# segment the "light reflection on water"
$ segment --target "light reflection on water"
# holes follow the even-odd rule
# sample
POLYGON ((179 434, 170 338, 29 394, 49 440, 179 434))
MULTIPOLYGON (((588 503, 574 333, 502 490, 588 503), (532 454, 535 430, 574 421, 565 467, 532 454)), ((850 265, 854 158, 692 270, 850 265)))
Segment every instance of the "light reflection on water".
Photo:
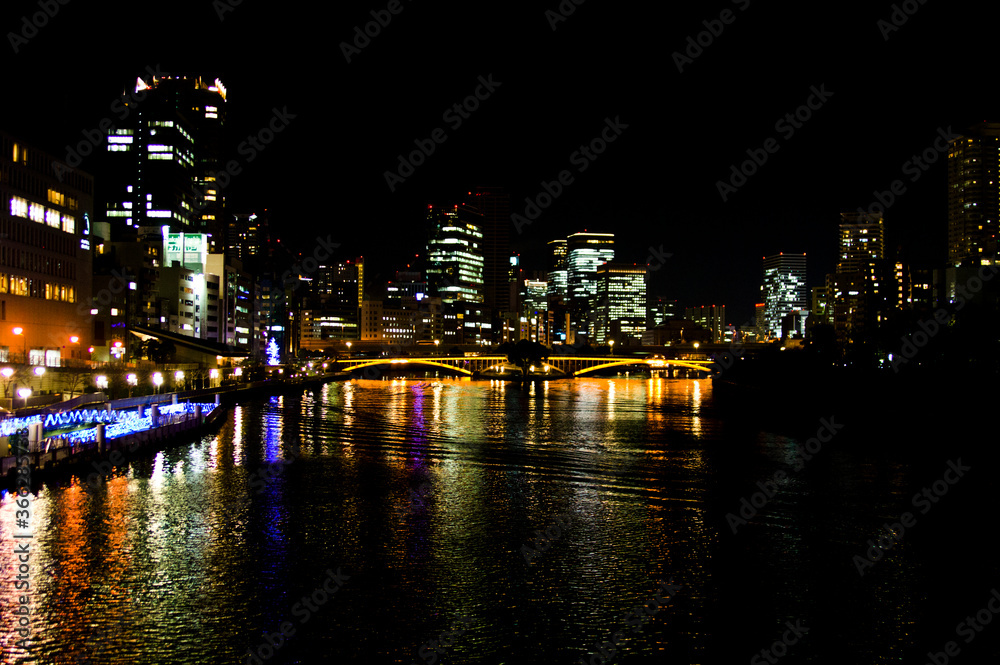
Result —
MULTIPOLYGON (((772 628, 787 619, 823 619, 818 592, 831 583, 829 568, 843 562, 824 547, 852 548, 861 518, 874 509, 832 492, 832 485, 861 476, 869 467, 831 456, 833 476, 811 486, 804 476, 792 476, 747 532, 733 537, 724 518, 759 479, 769 478, 794 438, 729 427, 714 409, 709 381, 670 379, 581 379, 533 384, 526 390, 505 382, 444 379, 336 382, 304 395, 271 397, 236 406, 217 434, 141 459, 92 492, 79 479, 45 486, 32 503, 33 652, 44 662, 70 662, 69 654, 103 663, 232 663, 289 620, 297 627, 272 662, 420 662, 419 648, 469 613, 475 625, 442 655, 442 663, 569 662, 590 658, 595 642, 606 640, 632 606, 653 596, 660 581, 674 577, 685 589, 641 631, 626 638, 630 662, 669 656, 676 662, 709 662, 743 639, 747 658, 772 641, 772 628), (319 585, 330 567, 352 575, 341 590, 302 624, 292 608, 319 585), (568 514, 571 524, 546 551, 528 565, 520 550, 539 531, 551 527, 556 514, 568 514), (817 530, 801 504, 841 510, 843 523, 830 531, 817 530), (410 492, 426 483, 430 491, 412 504, 410 492), (52 575, 35 572, 54 563, 52 575)), ((877 601, 889 608, 884 633, 896 635, 912 623, 911 570, 900 566, 877 601)), ((11 530, 16 508, 8 495, 0 508, 5 608, 15 603, 11 530)), ((866 634, 853 654, 875 654, 870 626, 840 617, 866 634)), ((823 662, 819 639, 800 647, 798 662, 823 662)), ((5 654, 14 638, 12 615, 5 610, 0 623, 5 654)), ((892 492, 874 508, 891 515, 892 492)))

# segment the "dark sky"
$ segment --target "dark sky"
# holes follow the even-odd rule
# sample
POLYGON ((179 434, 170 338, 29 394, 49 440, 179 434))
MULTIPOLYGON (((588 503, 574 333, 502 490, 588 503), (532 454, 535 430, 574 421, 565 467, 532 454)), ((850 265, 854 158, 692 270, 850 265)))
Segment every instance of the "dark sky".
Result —
MULTIPOLYGON (((940 128, 960 129, 978 120, 997 120, 997 85, 986 69, 988 23, 977 5, 926 0, 886 41, 878 23, 893 14, 892 3, 783 5, 748 0, 634 7, 595 0, 584 2, 553 30, 544 11, 559 8, 557 0, 528 4, 401 1, 402 10, 348 63, 339 46, 388 2, 242 3, 218 18, 222 1, 164 4, 161 16, 136 3, 70 1, 15 54, 8 35, 0 48, 3 88, 0 127, 57 154, 108 115, 113 99, 149 65, 170 73, 198 71, 219 75, 227 86, 231 149, 268 123, 276 106, 296 117, 231 183, 229 197, 235 210, 270 209, 285 241, 310 247, 316 235, 332 235, 347 255, 363 254, 372 267, 386 274, 426 239, 422 210, 428 202, 452 202, 475 184, 505 184, 513 194, 515 212, 566 168, 575 180, 515 241, 526 257, 540 260, 545 241, 584 229, 616 232, 619 259, 644 263, 650 246, 672 254, 654 277, 655 292, 693 304, 727 304, 730 322, 743 323, 759 296, 762 255, 780 251, 808 253, 810 286, 819 285, 834 263, 838 213, 873 203, 873 193, 901 178, 908 189, 885 213, 891 243, 902 243, 913 260, 941 261, 945 228, 945 169, 941 160, 913 182, 902 164, 933 144, 940 128), (448 139, 392 193, 383 174, 438 127, 448 139), (716 183, 772 136, 780 147, 725 203, 716 183), (618 118, 629 127, 584 172, 570 155, 600 134, 607 118, 618 118), (442 115, 489 75, 501 85, 456 129, 442 115), (725 10, 733 12, 719 35, 679 73, 673 57, 725 10), (793 134, 775 124, 809 99, 811 85, 833 93, 793 134)), ((22 17, 40 11, 37 2, 9 1, 3 7, 2 30, 20 32, 22 17)))

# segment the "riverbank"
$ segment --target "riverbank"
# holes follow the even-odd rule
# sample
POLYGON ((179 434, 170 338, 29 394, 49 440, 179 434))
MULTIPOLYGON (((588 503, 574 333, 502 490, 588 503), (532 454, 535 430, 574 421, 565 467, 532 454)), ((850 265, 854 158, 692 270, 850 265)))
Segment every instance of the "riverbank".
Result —
MULTIPOLYGON (((59 410, 57 405, 21 411, 15 419, 36 421, 37 430, 21 455, 11 448, 11 455, 0 457, 0 489, 13 489, 18 464, 27 458, 33 482, 71 473, 87 474, 97 469, 121 466, 133 455, 157 451, 187 442, 212 431, 221 423, 231 404, 276 394, 282 394, 320 386, 328 382, 348 378, 345 373, 329 373, 312 377, 254 382, 239 386, 135 397, 99 402, 87 401, 87 406, 110 415, 100 420, 115 422, 122 419, 123 412, 129 411, 130 431, 112 436, 105 436, 106 424, 95 422, 93 435, 85 437, 61 436, 44 436, 44 422, 50 421, 56 430, 58 420, 65 420, 67 415, 77 413, 75 399, 69 410, 59 410), (150 426, 142 427, 148 421, 150 426)), ((6 437, 2 437, 3 449, 7 448, 6 437)))

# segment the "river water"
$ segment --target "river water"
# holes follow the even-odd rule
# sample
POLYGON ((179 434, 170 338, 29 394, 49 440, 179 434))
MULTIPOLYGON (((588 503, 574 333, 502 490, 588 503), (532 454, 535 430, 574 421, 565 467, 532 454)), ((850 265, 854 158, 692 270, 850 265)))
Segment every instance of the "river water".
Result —
POLYGON ((920 453, 896 441, 898 430, 827 418, 795 431, 762 423, 716 400, 709 380, 624 378, 553 381, 525 389, 499 382, 430 378, 330 383, 315 391, 261 399, 234 407, 216 434, 138 459, 106 478, 68 478, 38 486, 31 498, 30 650, 16 648, 18 603, 14 497, 5 494, 0 510, 3 662, 74 663, 555 663, 604 662, 593 655, 604 641, 611 663, 748 663, 763 649, 782 663, 921 663, 955 639, 969 664, 974 650, 996 658, 1000 626, 981 627, 971 645, 956 635, 956 622, 985 607, 1000 578, 995 557, 975 557, 987 517, 967 518, 987 497, 961 476, 923 514, 910 497, 946 474, 948 462, 962 455, 967 477, 993 475, 973 450, 937 443, 920 453), (881 527, 910 510, 917 523, 860 574, 857 561, 881 527), (806 461, 796 453, 818 432, 826 442, 806 461), (736 521, 744 498, 761 506, 745 522, 736 521), (630 612, 645 604, 643 623, 630 612))

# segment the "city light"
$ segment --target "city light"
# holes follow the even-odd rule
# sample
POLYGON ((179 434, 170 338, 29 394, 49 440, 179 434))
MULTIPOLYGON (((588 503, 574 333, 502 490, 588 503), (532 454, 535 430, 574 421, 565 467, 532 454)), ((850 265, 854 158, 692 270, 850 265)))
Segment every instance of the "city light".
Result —
POLYGON ((43 366, 38 366, 33 369, 33 374, 34 372, 35 376, 40 377, 44 375, 47 369, 43 366))
POLYGON ((109 384, 107 376, 103 375, 99 375, 95 377, 95 383, 98 388, 103 389, 107 389, 109 384))

